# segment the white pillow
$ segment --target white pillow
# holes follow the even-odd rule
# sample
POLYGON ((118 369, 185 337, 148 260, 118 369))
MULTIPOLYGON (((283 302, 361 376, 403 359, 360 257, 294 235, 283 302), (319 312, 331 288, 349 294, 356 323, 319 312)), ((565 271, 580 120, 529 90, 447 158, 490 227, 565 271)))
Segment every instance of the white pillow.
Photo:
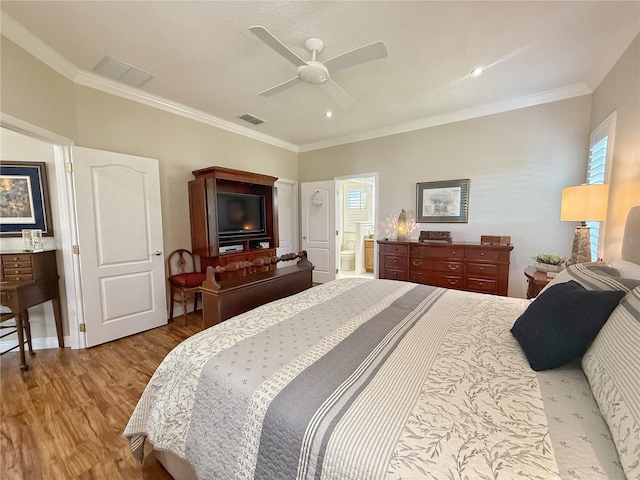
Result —
POLYGON ((640 280, 640 265, 628 261, 622 260, 618 260, 611 262, 607 265, 618 270, 620 277, 627 278, 631 278, 636 280, 640 280))

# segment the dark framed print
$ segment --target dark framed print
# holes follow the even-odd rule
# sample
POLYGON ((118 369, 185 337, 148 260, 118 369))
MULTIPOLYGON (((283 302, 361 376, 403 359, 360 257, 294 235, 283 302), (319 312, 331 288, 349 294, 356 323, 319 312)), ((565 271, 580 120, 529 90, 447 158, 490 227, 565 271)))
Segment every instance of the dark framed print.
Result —
POLYGON ((469 179, 429 182, 418 183, 416 195, 417 197, 417 223, 468 223, 468 211, 469 179))
POLYGON ((34 162, 0 161, 0 236, 21 236, 22 229, 41 229, 43 236, 49 236, 53 234, 49 201, 46 167, 44 162, 34 162))

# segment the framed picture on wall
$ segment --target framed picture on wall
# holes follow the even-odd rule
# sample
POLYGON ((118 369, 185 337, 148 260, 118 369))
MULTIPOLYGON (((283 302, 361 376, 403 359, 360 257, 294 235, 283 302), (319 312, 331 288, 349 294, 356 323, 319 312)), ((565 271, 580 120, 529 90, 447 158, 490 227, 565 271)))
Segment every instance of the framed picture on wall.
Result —
POLYGON ((37 229, 42 230, 42 236, 53 236, 46 169, 45 162, 29 162, 7 161, 2 160, 0 164, 0 236, 21 236, 22 229, 37 229))
POLYGON ((429 182, 417 183, 417 190, 416 194, 417 198, 417 223, 468 223, 468 211, 469 179, 456 180, 429 182))

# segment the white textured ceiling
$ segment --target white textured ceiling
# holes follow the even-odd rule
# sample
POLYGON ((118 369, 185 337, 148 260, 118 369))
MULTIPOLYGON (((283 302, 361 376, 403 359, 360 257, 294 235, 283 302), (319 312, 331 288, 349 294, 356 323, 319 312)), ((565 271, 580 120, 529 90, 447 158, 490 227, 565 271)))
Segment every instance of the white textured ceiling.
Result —
POLYGON ((391 1, 286 1, 177 1, 106 2, 88 1, 1 1, 2 10, 78 68, 89 72, 107 55, 156 75, 141 90, 303 148, 332 143, 343 137, 390 132, 411 125, 432 124, 473 115, 580 94, 595 89, 640 29, 640 1, 545 1, 460 1, 391 1), (337 72, 331 77, 357 101, 353 107, 343 110, 318 86, 302 84, 268 98, 257 93, 295 76, 295 67, 247 30, 251 25, 263 25, 299 56, 309 58, 302 42, 313 35, 326 42, 319 61, 378 40, 385 42, 389 57, 337 72), (255 127, 236 117, 248 112, 267 121, 255 127), (478 78, 469 76, 472 69, 481 64, 486 71, 478 78), (334 110, 333 118, 326 119, 325 110, 334 110))

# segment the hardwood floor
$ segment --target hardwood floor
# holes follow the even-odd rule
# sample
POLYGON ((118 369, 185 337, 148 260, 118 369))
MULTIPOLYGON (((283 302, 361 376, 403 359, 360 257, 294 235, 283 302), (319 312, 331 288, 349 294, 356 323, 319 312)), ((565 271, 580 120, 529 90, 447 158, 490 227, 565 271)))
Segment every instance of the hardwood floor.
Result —
POLYGON ((161 361, 172 348, 186 338, 201 330, 203 325, 201 314, 189 314, 189 326, 182 326, 182 317, 178 317, 168 325, 93 348, 80 350, 60 349, 39 350, 35 356, 28 357, 29 371, 21 372, 18 353, 8 353, 0 358, 0 433, 0 470, 2 479, 38 480, 77 479, 119 479, 128 480, 147 479, 162 480, 171 478, 153 455, 149 455, 141 467, 129 453, 128 440, 121 436, 124 428, 149 379, 161 361))

